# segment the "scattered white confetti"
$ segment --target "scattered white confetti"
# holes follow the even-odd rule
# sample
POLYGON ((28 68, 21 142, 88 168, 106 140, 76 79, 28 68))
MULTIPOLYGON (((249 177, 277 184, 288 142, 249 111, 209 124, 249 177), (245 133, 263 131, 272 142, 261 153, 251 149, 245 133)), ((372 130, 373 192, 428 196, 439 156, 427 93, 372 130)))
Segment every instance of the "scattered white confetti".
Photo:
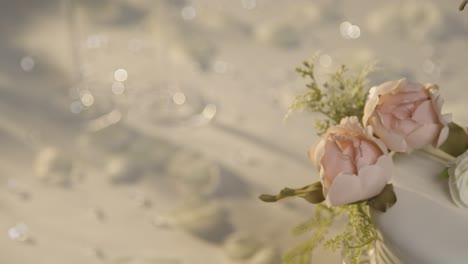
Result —
POLYGON ((130 180, 135 177, 138 177, 140 168, 126 156, 117 155, 109 159, 105 167, 105 171, 108 176, 110 181, 115 182, 130 180))
POLYGON ((21 68, 25 71, 28 72, 32 71, 35 65, 35 63, 34 59, 30 56, 26 56, 21 59, 20 64, 21 68))
POLYGON ((191 20, 195 18, 197 14, 196 9, 192 6, 185 6, 181 11, 182 18, 185 20, 191 20))
POLYGON ((156 214, 152 217, 151 222, 151 223, 154 227, 159 228, 169 228, 171 225, 170 220, 166 217, 163 216, 159 214, 156 214))
POLYGON ((90 209, 89 214, 92 218, 93 219, 98 221, 99 222, 105 222, 106 218, 106 214, 105 214, 104 210, 98 207, 95 207, 90 209))
POLYGON ((114 76, 115 80, 119 82, 123 82, 127 80, 128 76, 128 74, 126 70, 121 68, 119 69, 118 69, 114 72, 114 76))
POLYGON ((225 73, 227 71, 228 65, 225 61, 219 60, 215 61, 215 62, 213 67, 215 72, 221 74, 225 73))
POLYGON ((202 112, 202 116, 207 119, 209 120, 213 118, 216 114, 217 113, 217 109, 216 105, 212 104, 207 104, 203 110, 202 112))
POLYGON ((131 193, 131 199, 136 202, 137 206, 144 208, 148 208, 152 207, 152 203, 153 204, 150 198, 144 193, 139 191, 136 191, 131 193))
POLYGON ((257 5, 257 1, 255 0, 241 0, 241 4, 243 8, 250 10, 254 9, 257 5))
POLYGON ((73 160, 66 155, 65 153, 54 147, 45 147, 38 152, 34 165, 35 173, 39 179, 49 183, 61 184, 65 184, 70 181, 73 174, 73 160))
POLYGON ((10 192, 11 193, 16 196, 22 200, 28 200, 30 199, 30 195, 28 191, 26 191, 24 187, 16 180, 11 178, 9 178, 7 182, 7 188, 10 192))
POLYGON ((19 223, 14 226, 8 229, 8 235, 10 239, 21 242, 27 242, 30 238, 29 233, 29 229, 27 225, 23 223, 19 223))
POLYGON ((87 248, 85 252, 87 253, 85 254, 91 257, 94 257, 102 261, 106 259, 106 255, 103 250, 97 247, 90 247, 92 248, 87 248))

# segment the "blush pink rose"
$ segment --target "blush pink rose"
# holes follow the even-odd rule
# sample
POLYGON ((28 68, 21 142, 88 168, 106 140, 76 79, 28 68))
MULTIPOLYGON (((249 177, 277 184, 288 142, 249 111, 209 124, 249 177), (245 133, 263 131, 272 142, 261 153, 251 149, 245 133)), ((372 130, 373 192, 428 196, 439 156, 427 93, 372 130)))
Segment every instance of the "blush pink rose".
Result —
POLYGON ((440 146, 447 138, 448 134, 448 124, 451 120, 451 115, 442 115, 441 111, 443 100, 440 96, 437 85, 430 84, 424 85, 401 79, 402 80, 387 82, 382 84, 371 89, 365 107, 363 120, 364 126, 370 125, 373 129, 375 133, 385 144, 389 149, 398 152, 411 152, 412 150, 421 148, 429 144, 436 146, 440 146))
POLYGON ((379 194, 392 177, 393 169, 393 163, 386 147, 383 142, 373 136, 371 128, 363 129, 356 117, 349 117, 343 119, 339 125, 329 128, 318 143, 313 146, 309 152, 309 157, 315 167, 319 169, 325 198, 328 205, 333 206, 343 205, 371 198, 379 194))

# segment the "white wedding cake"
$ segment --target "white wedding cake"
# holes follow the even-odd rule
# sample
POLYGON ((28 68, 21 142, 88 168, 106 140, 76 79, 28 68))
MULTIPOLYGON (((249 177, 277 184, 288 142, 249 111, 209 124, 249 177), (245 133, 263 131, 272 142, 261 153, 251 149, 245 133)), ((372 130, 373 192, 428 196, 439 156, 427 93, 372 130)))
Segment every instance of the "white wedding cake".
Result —
MULTIPOLYGON (((459 264, 468 263, 468 209, 457 207, 451 197, 447 180, 437 176, 444 168, 443 164, 427 157, 422 151, 417 151, 411 154, 399 154, 394 157, 395 166, 394 177, 394 184, 398 202, 385 213, 374 212, 373 216, 377 228, 380 232, 386 245, 398 258, 403 263, 411 263, 438 264, 442 263, 459 264)), ((377 252, 378 256, 383 252, 377 252)))

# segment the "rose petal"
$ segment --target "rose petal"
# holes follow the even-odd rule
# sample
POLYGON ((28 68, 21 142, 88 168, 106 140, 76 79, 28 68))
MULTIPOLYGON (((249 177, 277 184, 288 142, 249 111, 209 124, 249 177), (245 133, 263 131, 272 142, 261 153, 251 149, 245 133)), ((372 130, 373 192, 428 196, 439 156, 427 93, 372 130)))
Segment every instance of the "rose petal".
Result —
POLYGON ((326 141, 322 138, 311 147, 308 154, 309 158, 314 166, 314 167, 318 169, 320 166, 320 162, 319 162, 324 154, 324 149, 325 143, 326 141))
POLYGON ((410 117, 415 108, 415 104, 411 103, 407 104, 403 104, 396 106, 392 112, 393 116, 398 119, 406 119, 410 117))
POLYGON ((447 125, 451 122, 452 122, 452 115, 450 112, 449 114, 445 114, 441 115, 441 118, 442 124, 447 125))
POLYGON ((377 87, 379 87, 378 91, 380 95, 391 93, 395 93, 400 91, 401 87, 403 87, 407 82, 406 78, 404 78, 394 81, 390 81, 382 84, 377 87))
POLYGON ((370 124, 373 128, 375 133, 379 136, 380 140, 390 149, 394 151, 401 152, 406 152, 407 148, 407 143, 406 145, 405 137, 402 135, 392 132, 385 128, 378 117, 373 117, 371 120, 370 124))
POLYGON ((383 83, 376 87, 375 93, 378 95, 382 95, 387 94, 392 92, 396 92, 407 82, 405 78, 398 80, 390 81, 383 83))
POLYGON ((325 183, 328 184, 333 182, 336 176, 341 173, 348 173, 352 174, 356 172, 356 169, 354 164, 352 158, 347 156, 343 154, 337 144, 333 140, 328 140, 325 145, 325 154, 322 158, 320 163, 323 167, 325 178, 325 183))
POLYGON ((420 101, 429 99, 429 97, 428 93, 424 90, 417 92, 410 92, 394 94, 390 94, 382 95, 380 98, 379 105, 384 105, 382 106, 391 105, 399 105, 408 103, 412 103, 420 101))
POLYGON ((433 102, 434 106, 435 107, 437 111, 435 112, 441 112, 444 101, 442 97, 441 97, 439 92, 437 91, 433 92, 431 92, 431 101, 433 102))
POLYGON ((405 79, 401 79, 397 81, 392 81, 386 82, 378 86, 375 86, 370 89, 368 97, 364 108, 363 123, 366 127, 368 125, 369 119, 372 115, 375 109, 379 102, 380 96, 381 95, 389 93, 393 90, 398 88, 401 84, 402 83, 407 81, 405 79))
POLYGON ((447 139, 449 135, 449 130, 448 126, 444 126, 441 130, 439 136, 437 140, 436 147, 438 147, 442 145, 447 139))
POLYGON ((360 154, 357 158, 357 168, 359 169, 365 166, 371 165, 375 164, 377 160, 383 153, 377 145, 373 142, 362 140, 359 148, 361 153, 360 154))
POLYGON ((328 135, 329 134, 339 134, 351 136, 356 135, 362 134, 363 133, 363 129, 358 120, 356 116, 352 116, 350 117, 346 117, 341 120, 339 125, 331 127, 327 130, 328 135))
POLYGON ((403 120, 394 120, 391 129, 398 133, 402 134, 403 135, 408 135, 413 132, 421 126, 421 124, 409 119, 405 119, 403 120))
POLYGON ((369 95, 366 101, 364 109, 363 121, 363 125, 366 126, 368 125, 368 121, 370 117, 373 113, 378 103, 379 97, 379 96, 376 92, 377 87, 372 87, 369 92, 369 95))
POLYGON ((424 89, 426 87, 421 84, 416 82, 414 82, 406 81, 404 84, 403 81, 399 87, 399 88, 401 92, 416 92, 424 89))
POLYGON ((393 173, 393 163, 391 157, 387 155, 382 155, 377 161, 375 165, 365 166, 360 170, 358 175, 350 174, 341 174, 337 175, 328 191, 326 198, 327 203, 331 206, 336 206, 343 205, 371 198, 379 194, 391 178, 393 173))
POLYGON ((376 112, 380 119, 384 127, 388 128, 392 128, 394 125, 395 119, 391 113, 385 113, 378 111, 376 112))
POLYGON ((353 139, 356 140, 358 140, 354 137, 338 135, 334 135, 333 139, 334 137, 335 142, 340 149, 342 153, 348 156, 354 156, 354 144, 353 139))
POLYGON ((412 151, 412 150, 421 148, 429 144, 433 144, 438 137, 439 134, 441 129, 439 124, 424 124, 406 137, 407 147, 408 145, 408 151, 412 151))
POLYGON ((442 115, 442 108, 444 101, 440 95, 439 91, 438 90, 438 86, 434 85, 431 85, 426 88, 430 91, 431 98, 434 108, 439 120, 443 125, 447 125, 451 122, 452 118, 451 114, 446 114, 442 115))
POLYGON ((373 142, 379 147, 383 154, 388 154, 388 149, 386 145, 379 139, 374 137, 372 137, 373 142))
POLYGON ((411 116, 412 120, 417 121, 420 123, 439 123, 439 119, 437 114, 435 111, 432 101, 428 100, 419 105, 415 110, 411 116))

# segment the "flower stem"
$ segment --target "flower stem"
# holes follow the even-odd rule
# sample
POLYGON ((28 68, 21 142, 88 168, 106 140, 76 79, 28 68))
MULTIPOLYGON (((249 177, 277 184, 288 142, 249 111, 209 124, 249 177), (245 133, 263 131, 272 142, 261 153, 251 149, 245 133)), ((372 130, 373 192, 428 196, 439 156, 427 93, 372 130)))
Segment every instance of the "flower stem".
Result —
POLYGON ((421 151, 426 155, 430 157, 430 158, 439 162, 447 166, 455 160, 456 158, 449 154, 445 152, 438 148, 436 148, 432 146, 427 146, 421 149, 421 151))

